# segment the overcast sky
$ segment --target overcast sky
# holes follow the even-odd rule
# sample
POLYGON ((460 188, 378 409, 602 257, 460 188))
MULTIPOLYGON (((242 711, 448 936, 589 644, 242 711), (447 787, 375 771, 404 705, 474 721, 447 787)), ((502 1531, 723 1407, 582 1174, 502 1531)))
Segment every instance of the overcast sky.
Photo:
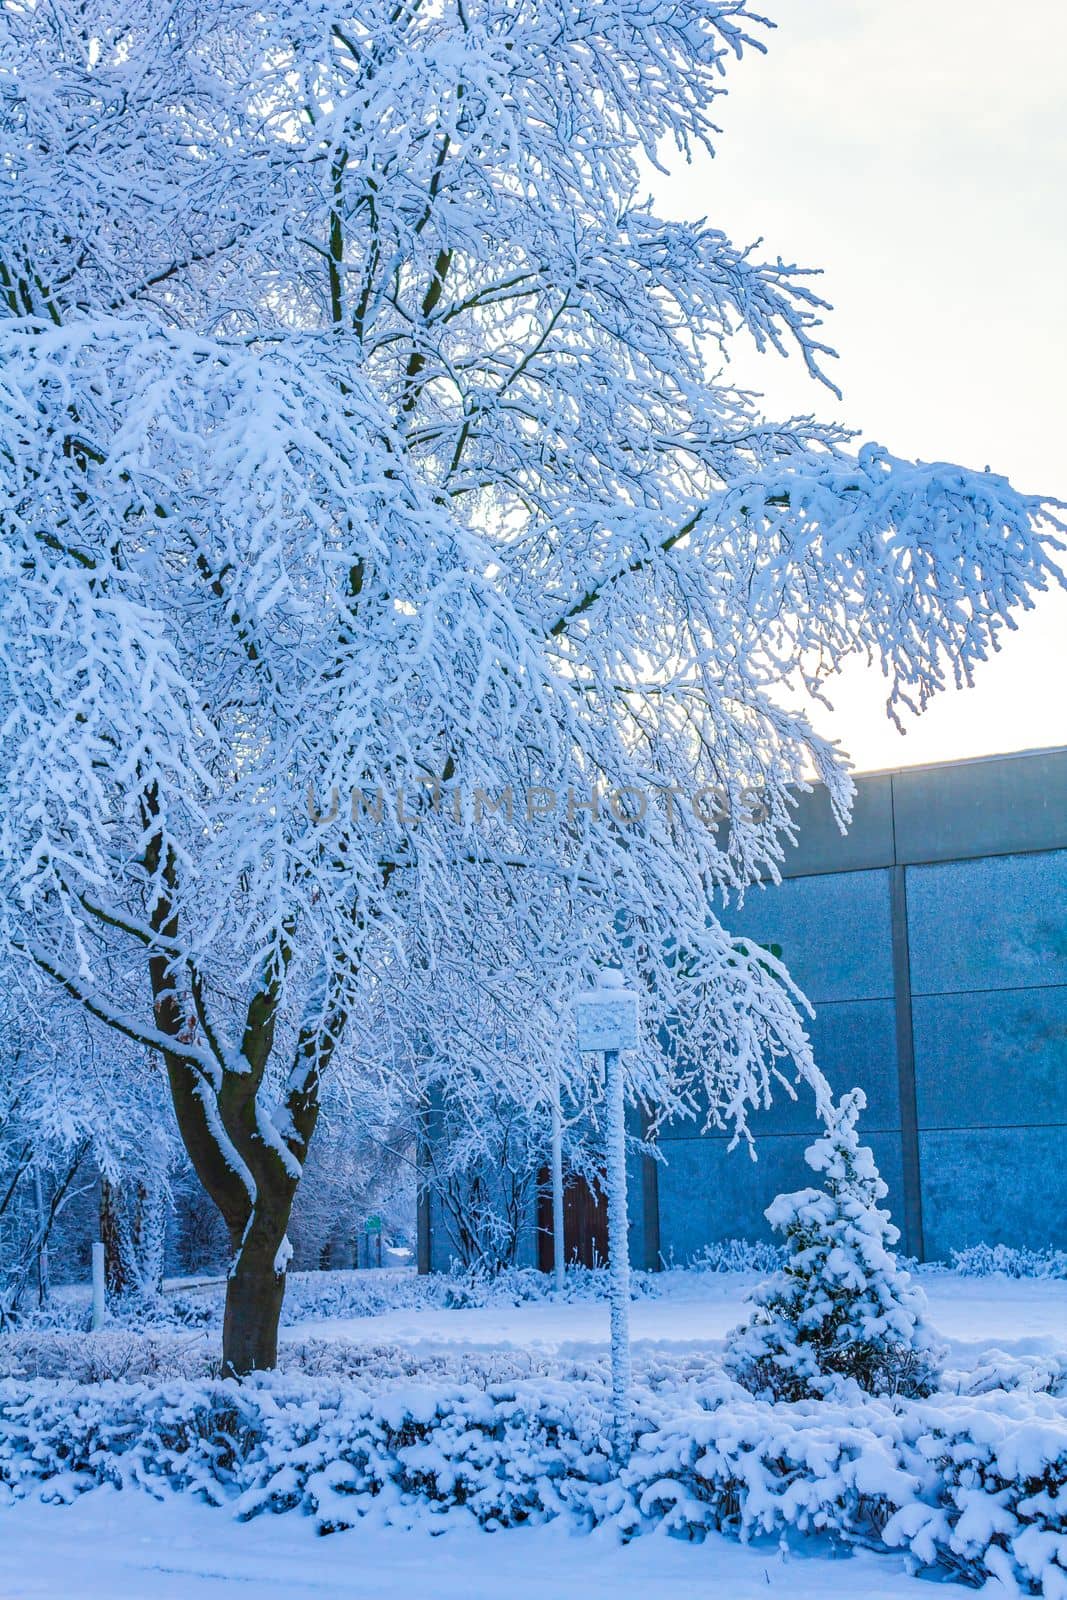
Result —
MULTIPOLYGON (((655 185, 661 209, 704 216, 740 243, 763 236, 767 252, 824 269, 821 289, 834 305, 826 330, 841 359, 831 364, 843 401, 807 381, 798 362, 769 358, 743 362, 743 377, 764 390, 770 414, 809 411, 844 421, 897 453, 1003 471, 1019 488, 1067 498, 1067 229, 1064 219, 1067 190, 1067 3, 1052 0, 768 0, 764 8, 778 23, 765 57, 752 56, 735 69, 718 117, 723 133, 716 161, 702 160, 655 185)), ((817 713, 820 728, 838 737, 862 770, 1067 743, 1067 597, 1044 598, 965 691, 948 693, 901 737, 885 717, 882 680, 865 667, 847 668, 835 684, 835 714, 817 713)))

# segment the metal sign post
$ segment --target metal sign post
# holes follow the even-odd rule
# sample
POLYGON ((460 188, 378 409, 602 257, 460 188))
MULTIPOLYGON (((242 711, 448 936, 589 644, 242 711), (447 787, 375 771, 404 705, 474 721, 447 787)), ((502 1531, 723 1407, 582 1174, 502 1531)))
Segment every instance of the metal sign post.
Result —
POLYGON ((597 989, 579 994, 576 1001, 579 1049, 583 1052, 602 1053, 604 1059, 611 1335, 613 1438, 615 1460, 621 1463, 629 1458, 631 1443, 631 1367, 629 1325, 630 1279, 626 1169, 624 1076, 619 1052, 638 1046, 638 995, 625 988, 621 972, 606 969, 600 976, 597 989))

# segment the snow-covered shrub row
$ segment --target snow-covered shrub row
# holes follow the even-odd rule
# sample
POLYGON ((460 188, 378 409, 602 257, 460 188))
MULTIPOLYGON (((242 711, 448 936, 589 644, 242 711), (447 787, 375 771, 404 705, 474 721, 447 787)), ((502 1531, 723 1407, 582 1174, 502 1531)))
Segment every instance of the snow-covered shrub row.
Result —
POLYGON ((636 1502, 644 1517, 660 1509, 667 1526, 681 1531, 713 1527, 746 1535, 789 1530, 831 1533, 849 1542, 904 1549, 919 1569, 941 1568, 974 1582, 995 1576, 1052 1600, 1067 1598, 1067 1408, 1050 1397, 1004 1393, 975 1402, 941 1395, 934 1401, 801 1402, 796 1404, 727 1401, 709 1417, 644 1438, 634 1469, 647 1483, 636 1502))
POLYGON ((213 1351, 207 1334, 190 1336, 163 1330, 149 1334, 120 1327, 89 1333, 55 1330, 19 1332, 0 1339, 0 1379, 21 1378, 65 1379, 77 1384, 93 1384, 116 1380, 165 1382, 178 1378, 211 1376, 213 1351))
MULTIPOLYGON (((516 1268, 492 1275, 471 1270, 421 1276, 408 1269, 289 1273, 282 1319, 283 1327, 329 1319, 354 1319, 414 1308, 463 1309, 553 1300, 566 1303, 607 1299, 606 1269, 568 1268, 562 1297, 555 1292, 553 1276, 531 1268, 516 1268)), ((150 1331, 221 1327, 225 1285, 221 1280, 146 1299, 130 1297, 109 1305, 108 1321, 111 1328, 150 1331)), ((87 1294, 53 1297, 42 1308, 28 1308, 17 1326, 24 1329, 88 1330, 91 1311, 87 1294)), ((631 1294, 636 1299, 661 1293, 661 1274, 631 1273, 631 1294)))
POLYGON ((952 1253, 952 1266, 962 1276, 985 1277, 1000 1273, 1010 1278, 1067 1279, 1067 1251, 1050 1248, 1035 1250, 1001 1244, 991 1246, 983 1243, 952 1253))
POLYGON ((905 1551, 920 1567, 939 1568, 976 1581, 992 1575, 1054 1600, 1067 1598, 1067 1406, 1046 1395, 1003 1393, 892 1404, 863 1397, 770 1406, 720 1378, 691 1389, 683 1402, 677 1390, 635 1392, 635 1452, 621 1473, 610 1464, 607 1383, 591 1374, 585 1383, 520 1379, 481 1386, 398 1384, 375 1395, 358 1386, 280 1374, 245 1386, 216 1382, 62 1388, 46 1383, 0 1383, 0 1502, 33 1493, 61 1503, 98 1484, 191 1492, 246 1519, 263 1512, 294 1511, 312 1516, 323 1533, 351 1526, 366 1514, 397 1525, 471 1519, 490 1529, 565 1515, 580 1529, 611 1523, 625 1538, 658 1528, 694 1538, 713 1528, 745 1536, 795 1530, 905 1551))
MULTIPOLYGON (((568 1383, 607 1383, 609 1377, 608 1356, 589 1355, 579 1359, 518 1348, 503 1350, 444 1349, 437 1351, 328 1337, 284 1341, 279 1348, 279 1372, 331 1378, 357 1378, 362 1388, 376 1393, 401 1381, 491 1384, 521 1378, 541 1377, 568 1383)), ((0 1339, 0 1379, 64 1379, 79 1385, 116 1381, 164 1383, 176 1379, 199 1379, 220 1377, 218 1352, 210 1335, 160 1331, 148 1336, 122 1329, 107 1329, 97 1333, 29 1332, 0 1339)), ((720 1369, 714 1357, 699 1351, 662 1351, 653 1346, 636 1348, 632 1364, 640 1382, 652 1393, 677 1394, 706 1384, 710 1373, 718 1377, 720 1369)))
MULTIPOLYGON (((605 1381, 606 1359, 565 1360, 521 1349, 482 1352, 473 1350, 431 1352, 407 1347, 331 1338, 284 1341, 279 1348, 278 1372, 309 1376, 358 1379, 362 1388, 377 1392, 400 1381, 489 1384, 518 1378, 551 1377, 563 1381, 605 1381)), ((122 1328, 87 1334, 49 1331, 21 1334, 0 1340, 0 1379, 64 1379, 76 1384, 97 1384, 115 1381, 161 1383, 181 1379, 218 1378, 221 1374, 217 1347, 209 1334, 193 1335, 163 1331, 146 1336, 122 1328)), ((647 1362, 638 1359, 635 1363, 651 1389, 676 1388, 707 1377, 707 1357, 657 1353, 647 1362)))
MULTIPOLYGON (((65 1379, 77 1384, 96 1384, 114 1381, 163 1383, 179 1379, 201 1379, 221 1376, 216 1343, 209 1333, 194 1336, 164 1331, 146 1335, 124 1329, 107 1329, 97 1333, 33 1332, 0 1339, 0 1379, 65 1379)), ((550 1359, 520 1350, 500 1352, 427 1353, 398 1346, 334 1339, 312 1339, 282 1343, 279 1352, 278 1371, 312 1376, 357 1377, 362 1385, 376 1390, 400 1380, 493 1382, 550 1373, 550 1359)), ((579 1371, 573 1364, 567 1377, 587 1377, 588 1367, 579 1371)))
MULTIPOLYGON (((279 1350, 280 1373, 357 1379, 362 1387, 376 1392, 399 1381, 490 1384, 520 1378, 542 1377, 567 1382, 607 1381, 607 1358, 591 1354, 580 1360, 522 1349, 436 1351, 356 1340, 317 1337, 284 1341, 279 1350)), ((117 1328, 91 1333, 48 1330, 20 1333, 0 1338, 0 1379, 63 1379, 78 1385, 115 1381, 164 1383, 177 1379, 205 1379, 219 1376, 218 1352, 210 1332, 157 1330, 148 1334, 117 1328)), ((954 1396, 980 1396, 999 1389, 1067 1398, 1067 1353, 1015 1354, 992 1348, 981 1353, 974 1365, 944 1371, 941 1390, 954 1396)), ((652 1393, 667 1392, 699 1401, 709 1379, 722 1376, 721 1359, 707 1350, 680 1352, 639 1345, 633 1350, 633 1368, 638 1381, 652 1393)))
MULTIPOLYGON (((609 1287, 607 1269, 574 1265, 567 1268, 562 1292, 556 1292, 553 1275, 534 1268, 515 1267, 495 1272, 457 1268, 449 1274, 433 1274, 420 1278, 410 1273, 396 1275, 401 1284, 406 1280, 407 1291, 415 1296, 411 1303, 462 1309, 540 1302, 574 1303, 607 1300, 609 1287)), ((631 1271, 631 1299, 655 1297, 662 1291, 660 1274, 631 1271)), ((375 1283, 365 1284, 366 1274, 352 1276, 357 1291, 375 1293, 375 1283)), ((318 1292, 315 1275, 309 1275, 307 1286, 309 1301, 318 1292)), ((394 1309, 398 1302, 389 1300, 390 1290, 385 1288, 382 1310, 394 1309)))
MULTIPOLYGON (((109 1329, 148 1334, 168 1330, 214 1329, 221 1326, 225 1284, 221 1281, 188 1291, 159 1293, 147 1296, 131 1295, 108 1301, 105 1323, 109 1329)), ((91 1329, 92 1310, 89 1289, 78 1286, 51 1295, 43 1304, 24 1305, 17 1316, 4 1331, 3 1337, 18 1337, 34 1333, 87 1332, 91 1329)))

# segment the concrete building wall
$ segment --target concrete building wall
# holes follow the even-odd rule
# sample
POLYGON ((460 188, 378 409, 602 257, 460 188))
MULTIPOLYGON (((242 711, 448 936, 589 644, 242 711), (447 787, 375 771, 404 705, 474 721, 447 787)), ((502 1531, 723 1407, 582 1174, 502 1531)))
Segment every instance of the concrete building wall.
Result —
MULTIPOLYGON (((1067 1244, 1067 751, 1049 751, 860 778, 852 828, 845 839, 836 830, 824 792, 801 801, 799 842, 789 853, 784 882, 750 892, 745 905, 722 914, 727 927, 762 944, 775 945, 816 1009, 811 1031, 817 1059, 836 1092, 859 1083, 870 1102, 863 1128, 889 1187, 888 1202, 909 1253, 936 1259, 978 1240, 1036 1247, 1067 1244)), ((691 1124, 671 1124, 660 1137, 659 1230, 664 1257, 684 1261, 705 1243, 734 1235, 769 1236, 762 1212, 776 1193, 808 1182, 803 1150, 816 1128, 809 1095, 801 1086, 797 1103, 785 1099, 753 1117, 758 1159, 691 1124)))
POLYGON ((1067 1232, 1067 1166, 1063 1147, 1067 1083, 1067 849, 910 868, 907 875, 917 1104, 926 1250, 934 1257, 983 1239, 1037 1247, 1063 1243, 1067 1232))

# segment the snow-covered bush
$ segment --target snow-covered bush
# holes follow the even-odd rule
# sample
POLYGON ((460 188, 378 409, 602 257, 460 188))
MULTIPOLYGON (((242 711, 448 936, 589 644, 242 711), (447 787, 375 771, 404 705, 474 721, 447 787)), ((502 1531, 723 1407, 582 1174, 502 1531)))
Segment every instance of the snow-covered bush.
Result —
POLYGON ((854 1089, 826 1113, 827 1131, 806 1150, 808 1166, 824 1176, 824 1188, 779 1195, 765 1213, 772 1226, 784 1234, 790 1254, 781 1270, 754 1292, 755 1309, 748 1324, 731 1335, 727 1368, 752 1392, 793 1400, 826 1394, 839 1378, 852 1379, 869 1393, 929 1394, 936 1380, 939 1351, 924 1322, 925 1296, 898 1264, 891 1250, 900 1234, 877 1203, 888 1193, 869 1148, 858 1143, 857 1120, 866 1103, 862 1090, 854 1089))
POLYGON ((686 1268, 695 1272, 718 1273, 750 1272, 773 1273, 784 1264, 786 1253, 782 1247, 770 1242, 743 1238, 731 1238, 726 1240, 706 1244, 686 1262, 686 1268))
MULTIPOLYGON (((456 1268, 450 1272, 420 1276, 409 1270, 293 1274, 290 1281, 288 1311, 290 1322, 299 1323, 329 1318, 374 1316, 391 1310, 412 1308, 471 1309, 496 1305, 509 1306, 560 1298, 566 1303, 605 1300, 608 1293, 607 1270, 571 1266, 567 1270, 561 1298, 556 1291, 553 1276, 532 1268, 512 1268, 495 1273, 476 1268, 456 1268)), ((658 1274, 633 1273, 630 1291, 635 1299, 657 1295, 659 1287, 658 1274)))
POLYGON ((1051 1349, 1019 1353, 990 1348, 983 1350, 975 1361, 958 1371, 946 1367, 941 1376, 940 1388, 947 1393, 977 1396, 999 1391, 1009 1392, 1019 1390, 1032 1394, 1047 1393, 1060 1398, 1067 1398, 1067 1350, 1056 1351, 1051 1349))
MULTIPOLYGON (((117 1328, 87 1335, 58 1332, 19 1334, 0 1341, 0 1379, 60 1379, 80 1386, 117 1382, 159 1385, 179 1379, 200 1380, 220 1377, 220 1365, 212 1338, 205 1332, 198 1336, 166 1329, 145 1335, 117 1328)), ((376 1390, 402 1380, 441 1383, 478 1383, 484 1386, 518 1378, 565 1376, 570 1381, 601 1375, 601 1362, 567 1363, 563 1374, 551 1356, 520 1350, 479 1352, 469 1350, 436 1352, 335 1337, 285 1341, 279 1352, 279 1371, 312 1377, 358 1379, 362 1387, 376 1390)), ((653 1385, 676 1387, 679 1381, 693 1378, 693 1370, 680 1372, 682 1361, 658 1362, 653 1385)))
POLYGON ((1067 1279, 1067 1251, 1050 1248, 1041 1250, 1034 1250, 1002 1244, 991 1246, 983 1242, 965 1249, 952 1252, 952 1266, 961 1276, 984 1277, 1000 1274, 1012 1278, 1067 1279))
POLYGON ((61 1379, 74 1384, 92 1385, 116 1381, 161 1384, 180 1378, 208 1378, 217 1371, 205 1332, 198 1337, 167 1330, 146 1333, 117 1328, 90 1333, 58 1331, 20 1333, 0 1341, 0 1379, 17 1378, 61 1379))

